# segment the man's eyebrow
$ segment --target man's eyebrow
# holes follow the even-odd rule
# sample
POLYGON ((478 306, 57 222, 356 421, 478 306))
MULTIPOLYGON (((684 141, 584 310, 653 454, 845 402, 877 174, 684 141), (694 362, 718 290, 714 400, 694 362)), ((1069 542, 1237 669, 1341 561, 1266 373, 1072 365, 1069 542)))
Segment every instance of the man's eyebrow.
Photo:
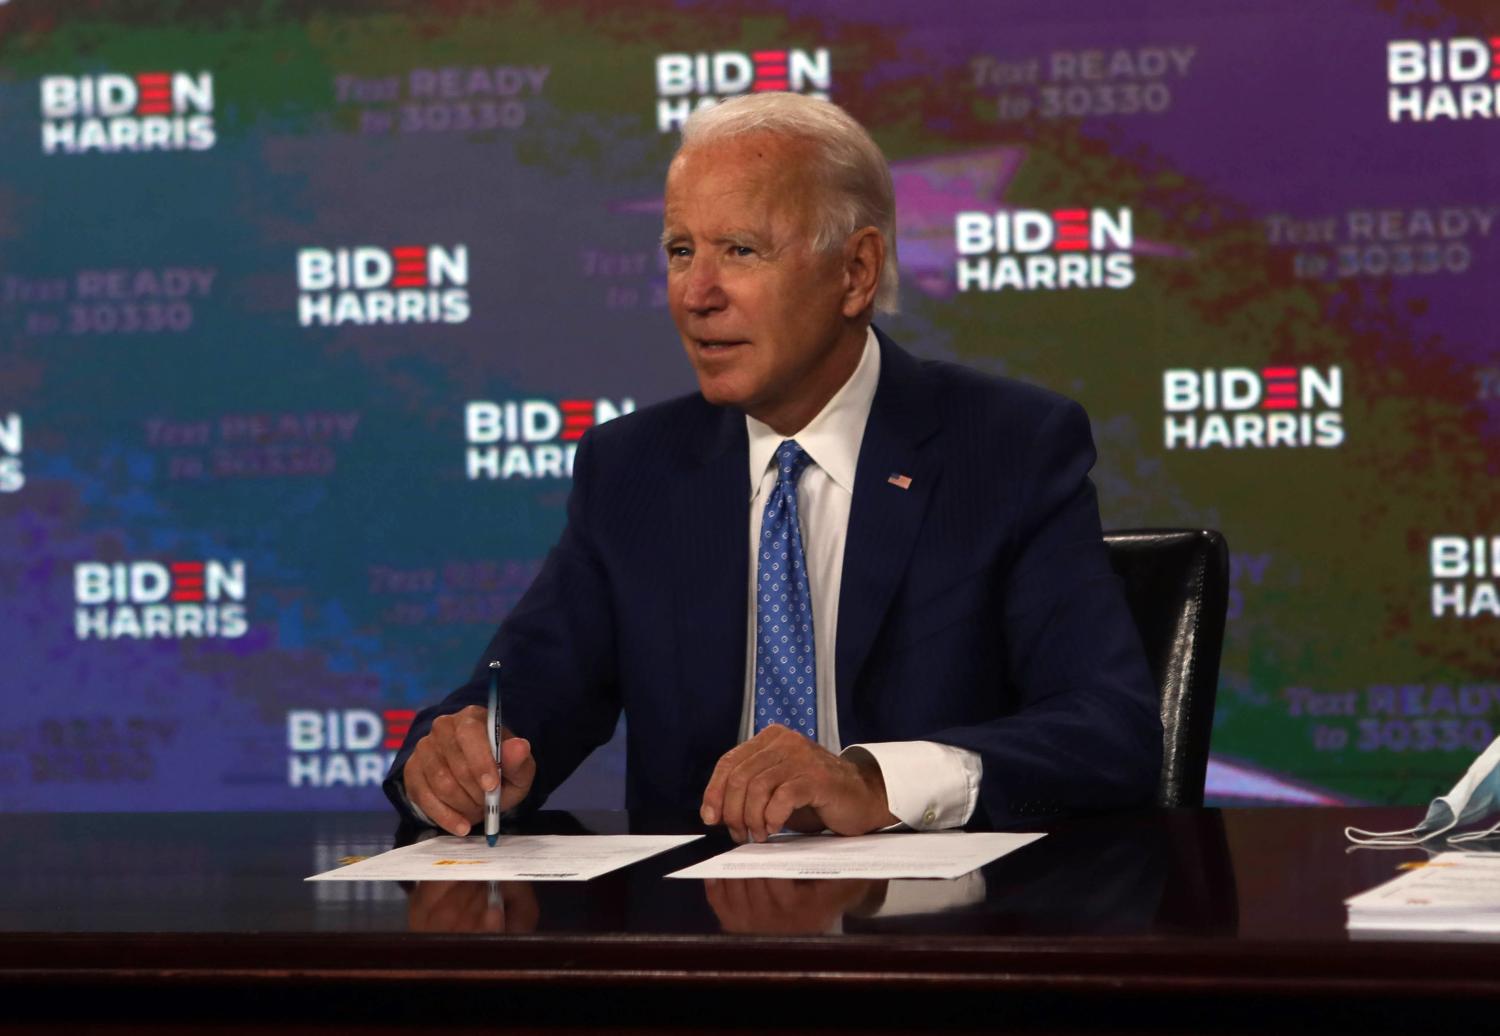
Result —
MULTIPOLYGON (((730 229, 715 235, 710 241, 714 244, 749 244, 759 247, 764 245, 765 239, 763 235, 750 229, 730 229)), ((684 231, 670 227, 664 229, 660 237, 660 246, 664 248, 676 241, 692 236, 684 231)))
POLYGON ((723 245, 727 244, 751 246, 759 250, 764 250, 770 246, 771 240, 765 233, 748 227, 731 227, 714 236, 713 241, 716 245, 723 245))

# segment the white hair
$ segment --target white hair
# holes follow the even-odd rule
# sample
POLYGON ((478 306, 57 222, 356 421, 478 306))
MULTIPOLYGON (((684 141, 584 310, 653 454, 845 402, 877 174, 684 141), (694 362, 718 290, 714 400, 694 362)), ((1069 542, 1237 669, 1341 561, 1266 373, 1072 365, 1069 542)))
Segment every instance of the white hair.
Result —
POLYGON ((896 246, 895 198, 890 171, 884 155, 865 129, 841 108, 831 102, 795 93, 770 92, 739 95, 693 113, 682 127, 679 151, 742 135, 760 132, 782 135, 809 143, 814 155, 811 173, 821 187, 824 198, 818 213, 812 248, 825 252, 841 246, 851 233, 865 226, 873 226, 885 241, 885 257, 874 300, 874 309, 889 314, 897 312, 899 280, 896 246))

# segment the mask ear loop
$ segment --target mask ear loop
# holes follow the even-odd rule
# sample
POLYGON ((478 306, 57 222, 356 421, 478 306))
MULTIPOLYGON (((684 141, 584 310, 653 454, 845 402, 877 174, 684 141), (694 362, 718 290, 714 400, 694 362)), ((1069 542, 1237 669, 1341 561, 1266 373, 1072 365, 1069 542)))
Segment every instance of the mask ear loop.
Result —
POLYGON ((1490 837, 1500 831, 1500 821, 1485 830, 1450 836, 1447 840, 1451 843, 1462 843, 1476 841, 1490 837))
POLYGON ((1426 834, 1422 834, 1423 826, 1431 816, 1431 809, 1422 823, 1412 828, 1385 832, 1376 832, 1347 826, 1344 831, 1347 839, 1360 845, 1383 847, 1403 847, 1417 845, 1424 841, 1441 835, 1455 827, 1457 822, 1457 814, 1445 803, 1434 803, 1446 809, 1450 817, 1448 823, 1426 834))

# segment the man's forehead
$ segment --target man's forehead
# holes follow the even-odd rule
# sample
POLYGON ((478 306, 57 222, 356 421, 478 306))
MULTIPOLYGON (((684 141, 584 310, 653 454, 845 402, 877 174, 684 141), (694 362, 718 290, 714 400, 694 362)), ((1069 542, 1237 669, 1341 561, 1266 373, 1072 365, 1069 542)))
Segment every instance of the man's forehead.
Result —
POLYGON ((692 142, 685 145, 679 152, 677 158, 698 160, 731 154, 741 158, 749 156, 781 157, 793 151, 805 151, 811 146, 810 141, 786 133, 766 130, 751 130, 692 142))
POLYGON ((785 180, 798 178, 808 167, 806 142, 780 134, 753 132, 689 145, 679 152, 669 169, 668 182, 669 188, 674 180, 690 182, 705 177, 744 179, 748 182, 765 182, 779 185, 785 180))
POLYGON ((768 215, 773 212, 788 213, 801 209, 805 194, 805 163, 797 160, 798 141, 779 135, 756 132, 685 147, 674 159, 666 180, 666 222, 689 216, 687 209, 705 203, 711 212, 723 211, 725 216, 741 205, 768 215))

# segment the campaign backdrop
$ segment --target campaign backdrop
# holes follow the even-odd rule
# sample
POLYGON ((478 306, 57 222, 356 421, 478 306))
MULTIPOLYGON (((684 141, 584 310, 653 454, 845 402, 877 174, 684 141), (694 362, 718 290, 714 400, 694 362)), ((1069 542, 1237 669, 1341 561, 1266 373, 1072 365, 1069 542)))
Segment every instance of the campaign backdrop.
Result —
MULTIPOLYGON (((1210 526, 1232 545, 1232 593, 1214 729, 1210 795, 1217 802, 1418 803, 1450 785, 1500 724, 1500 320, 1500 8, 1483 0, 1164 0, 672 2, 216 2, 7 0, 0 16, 0 810, 101 810, 379 808, 379 782, 415 710, 459 685, 559 534, 577 441, 595 424, 694 388, 666 310, 659 236, 663 177, 687 113, 731 94, 780 88, 832 98, 867 126, 891 160, 898 198, 902 312, 880 324, 913 352, 1048 386, 1086 405, 1100 450, 1095 477, 1106 527, 1210 526)), ((563 806, 619 806, 624 755, 618 735, 552 801, 563 806)))

